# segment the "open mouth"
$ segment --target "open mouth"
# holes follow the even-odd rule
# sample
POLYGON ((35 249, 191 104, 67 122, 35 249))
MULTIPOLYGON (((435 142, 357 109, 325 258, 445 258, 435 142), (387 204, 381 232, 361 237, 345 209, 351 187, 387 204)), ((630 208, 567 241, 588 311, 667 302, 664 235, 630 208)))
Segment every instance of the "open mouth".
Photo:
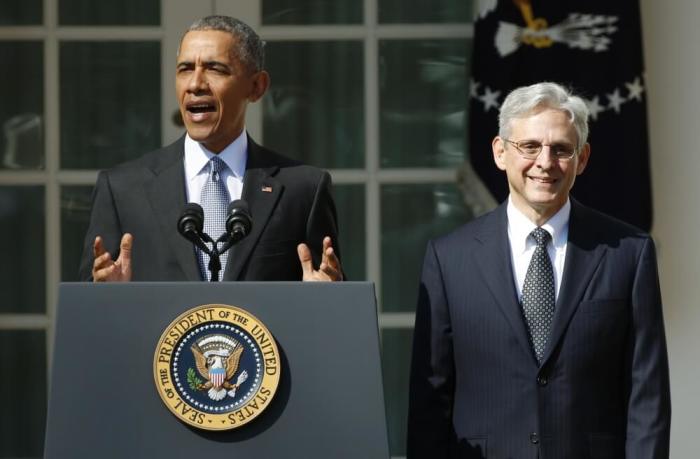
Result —
POLYGON ((215 111, 215 105, 206 103, 197 103, 195 104, 188 104, 186 108, 188 112, 195 114, 209 113, 215 111))

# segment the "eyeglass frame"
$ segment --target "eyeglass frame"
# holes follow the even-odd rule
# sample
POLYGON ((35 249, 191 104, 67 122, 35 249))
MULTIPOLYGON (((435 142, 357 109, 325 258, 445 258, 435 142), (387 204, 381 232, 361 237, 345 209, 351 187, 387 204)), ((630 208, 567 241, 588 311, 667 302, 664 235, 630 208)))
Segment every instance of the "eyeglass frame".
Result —
POLYGON ((536 160, 539 156, 545 146, 549 146, 551 151, 550 153, 554 159, 561 160, 569 160, 573 158, 578 152, 578 148, 574 147, 571 153, 565 156, 558 154, 558 150, 554 149, 552 152, 552 145, 539 142, 535 140, 527 140, 515 141, 501 137, 503 141, 513 145, 521 156, 529 160, 536 160), (520 145, 520 144, 524 142, 531 142, 540 144, 539 151, 534 155, 529 155, 522 151, 520 145))

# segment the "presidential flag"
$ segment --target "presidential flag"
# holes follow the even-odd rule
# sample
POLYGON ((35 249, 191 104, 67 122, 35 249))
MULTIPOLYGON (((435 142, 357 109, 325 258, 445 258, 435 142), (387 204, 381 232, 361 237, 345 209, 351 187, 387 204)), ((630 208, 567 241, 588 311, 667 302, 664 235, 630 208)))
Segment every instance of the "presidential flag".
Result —
POLYGON ((494 166, 491 150, 491 141, 498 131, 498 109, 508 92, 517 87, 543 81, 553 81, 570 88, 585 99, 591 115, 589 120, 591 155, 586 171, 577 178, 571 194, 580 202, 650 231, 652 218, 645 90, 640 17, 638 0, 477 0, 479 10, 474 27, 474 43, 470 92, 470 127, 469 131, 470 161, 475 171, 498 201, 504 200, 508 193, 507 183, 503 173, 494 166))

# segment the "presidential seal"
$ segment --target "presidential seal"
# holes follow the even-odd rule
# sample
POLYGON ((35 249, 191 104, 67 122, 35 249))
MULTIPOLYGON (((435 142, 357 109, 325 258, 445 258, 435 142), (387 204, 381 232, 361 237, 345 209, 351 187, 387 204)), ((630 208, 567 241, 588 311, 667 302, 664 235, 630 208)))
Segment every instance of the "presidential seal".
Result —
POLYGON ((183 422, 198 428, 209 430, 225 430, 238 428, 253 420, 268 407, 278 387, 280 376, 280 361, 278 349, 271 333, 255 316, 238 307, 216 304, 209 304, 196 307, 183 313, 172 322, 161 336, 154 355, 154 378, 159 395, 170 411, 183 422))

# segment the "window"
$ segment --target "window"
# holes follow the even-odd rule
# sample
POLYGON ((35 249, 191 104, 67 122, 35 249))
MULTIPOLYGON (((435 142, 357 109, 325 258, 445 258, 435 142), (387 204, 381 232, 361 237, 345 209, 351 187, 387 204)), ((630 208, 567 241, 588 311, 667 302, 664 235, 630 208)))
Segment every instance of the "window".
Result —
POLYGON ((0 423, 0 457, 42 457, 54 312, 60 280, 77 280, 77 268, 90 205, 90 196, 97 170, 137 156, 161 144, 161 44, 165 35, 160 27, 160 2, 156 0, 127 0, 118 4, 75 0, 7 0, 0 7, 0 58, 4 64, 0 79, 3 88, 0 109, 0 217, 1 225, 0 297, 0 402, 5 408, 4 419, 13 421, 0 423))
MULTIPOLYGON (((378 299, 383 353, 383 370, 391 455, 404 457, 408 385, 414 313, 422 260, 427 241, 462 224, 471 218, 456 184, 456 168, 465 161, 469 67, 471 47, 471 3, 452 0, 429 2, 398 0, 339 1, 261 0, 261 14, 243 20, 251 20, 267 43, 267 64, 273 84, 262 105, 262 144, 331 171, 339 214, 340 245, 347 274, 353 280, 374 280, 378 299)), ((237 14, 233 6, 222 13, 237 14)))

